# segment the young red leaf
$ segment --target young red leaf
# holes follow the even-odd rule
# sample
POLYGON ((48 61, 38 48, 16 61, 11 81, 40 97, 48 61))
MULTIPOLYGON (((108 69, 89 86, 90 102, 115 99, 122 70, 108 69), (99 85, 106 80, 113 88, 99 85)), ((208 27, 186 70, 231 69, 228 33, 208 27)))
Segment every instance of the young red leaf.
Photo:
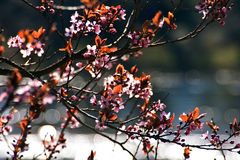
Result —
POLYGON ((117 115, 113 113, 114 114, 112 114, 107 118, 111 121, 113 121, 117 120, 118 116, 117 115))
POLYGON ((184 157, 187 158, 185 159, 190 158, 190 154, 191 150, 189 147, 185 147, 184 150, 184 157))
POLYGON ((122 85, 120 84, 118 85, 113 88, 113 92, 114 94, 118 94, 122 92, 122 85))
POLYGON ((32 35, 35 39, 39 39, 43 34, 45 31, 46 30, 42 27, 40 27, 37 31, 33 31, 32 34, 32 35))
POLYGON ((162 12, 160 11, 158 11, 153 18, 152 21, 155 26, 158 26, 160 22, 160 18, 162 17, 162 12))
POLYGON ((64 48, 60 48, 59 51, 64 51, 70 54, 74 53, 73 52, 73 49, 71 39, 68 41, 67 42, 64 48))
POLYGON ((118 65, 116 68, 116 74, 118 74, 123 75, 125 70, 123 65, 119 64, 118 65))

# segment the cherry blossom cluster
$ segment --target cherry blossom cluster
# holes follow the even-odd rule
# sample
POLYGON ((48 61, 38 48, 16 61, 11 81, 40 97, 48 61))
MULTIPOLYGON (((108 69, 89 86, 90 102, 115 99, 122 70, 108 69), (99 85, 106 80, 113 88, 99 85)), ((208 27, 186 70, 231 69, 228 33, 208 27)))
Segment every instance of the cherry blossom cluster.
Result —
POLYGON ((88 64, 85 69, 90 73, 92 77, 97 77, 98 79, 101 75, 101 69, 104 68, 108 69, 108 70, 112 68, 112 64, 111 60, 110 53, 114 52, 118 49, 114 47, 111 47, 111 48, 105 45, 106 39, 101 39, 100 36, 96 36, 95 41, 95 45, 87 45, 87 51, 82 55, 88 60, 88 64))
POLYGON ((149 34, 145 36, 144 36, 142 32, 137 32, 135 31, 131 33, 128 35, 128 39, 129 37, 132 41, 132 43, 135 47, 136 46, 147 48, 151 42, 152 38, 153 38, 151 34, 149 34))
MULTIPOLYGON (((200 114, 200 111, 198 107, 196 107, 192 112, 188 113, 189 114, 184 113, 180 115, 179 120, 185 123, 184 125, 188 127, 187 128, 185 132, 185 135, 189 135, 190 133, 198 128, 198 129, 202 129, 203 125, 203 123, 201 123, 200 119, 204 117, 205 117, 206 114, 200 114)), ((179 127, 181 128, 180 125, 179 127)))
POLYGON ((230 143, 231 145, 236 145, 231 149, 240 149, 240 143, 237 143, 235 144, 235 141, 231 140, 231 137, 235 137, 239 135, 240 133, 240 123, 236 121, 238 120, 235 118, 234 118, 232 123, 229 124, 229 132, 228 130, 224 131, 229 134, 229 137, 226 139, 221 139, 221 137, 219 133, 220 128, 213 120, 213 118, 211 121, 207 121, 206 124, 211 130, 211 135, 208 130, 204 133, 203 133, 201 138, 206 140, 212 145, 218 147, 225 143, 230 143))
POLYGON ((7 43, 9 48, 17 48, 19 49, 22 56, 24 58, 31 56, 32 53, 36 54, 39 57, 41 57, 44 52, 43 46, 44 48, 45 44, 41 41, 41 37, 45 31, 46 30, 41 27, 36 31, 30 30, 28 29, 19 31, 18 35, 9 39, 7 43))
POLYGON ((209 131, 208 131, 204 133, 203 133, 201 138, 207 140, 209 142, 210 142, 211 145, 216 146, 220 146, 222 142, 221 138, 220 140, 220 135, 218 135, 218 133, 214 131, 210 136, 209 131))
POLYGON ((68 37, 72 37, 77 34, 80 33, 85 34, 83 35, 88 35, 86 34, 92 32, 96 34, 100 34, 101 31, 100 26, 100 25, 95 23, 97 22, 95 21, 92 22, 88 20, 85 22, 78 13, 77 10, 71 17, 71 21, 70 19, 71 24, 69 28, 65 28, 65 36, 68 37))
MULTIPOLYGON (((180 121, 180 125, 177 125, 176 128, 172 125, 175 117, 175 115, 170 113, 166 113, 165 108, 166 110, 166 105, 159 100, 150 104, 147 100, 141 107, 141 116, 137 123, 133 125, 129 125, 126 130, 126 132, 131 139, 139 139, 142 143, 142 148, 144 153, 148 154, 155 151, 154 148, 155 146, 151 142, 151 138, 158 139, 158 137, 163 137, 171 135, 174 136, 170 139, 167 139, 168 142, 172 142, 184 146, 184 139, 181 139, 181 135, 182 131, 186 130, 185 133, 187 135, 198 127, 199 128, 204 124, 199 121, 206 115, 204 114, 199 114, 199 110, 197 106, 192 112, 186 114, 184 113, 179 116, 180 121)), ((187 146, 184 150, 184 157, 189 158, 191 149, 187 146)), ((162 141, 164 142, 164 138, 162 141)))
POLYGON ((151 111, 146 112, 146 114, 142 117, 141 121, 137 124, 139 127, 142 133, 147 130, 153 134, 157 135, 161 134, 165 131, 172 126, 172 123, 174 119, 174 114, 167 113, 164 111, 158 112, 160 113, 154 113, 157 112, 153 110, 151 111))
POLYGON ((134 125, 132 125, 128 126, 127 131, 129 131, 130 135, 129 135, 132 139, 140 137, 139 134, 143 134, 147 131, 148 132, 152 134, 150 135, 159 135, 171 127, 172 127, 172 123, 174 119, 174 114, 169 113, 165 112, 166 105, 159 100, 160 101, 154 102, 150 105, 146 101, 145 103, 141 108, 142 112, 142 116, 140 117, 139 122, 134 125))
POLYGON ((115 27, 114 26, 114 22, 117 21, 121 20, 125 20, 125 15, 126 17, 125 11, 120 5, 116 6, 106 6, 96 1, 96 3, 92 2, 91 6, 89 8, 89 4, 87 4, 83 2, 86 6, 84 10, 84 15, 80 15, 77 11, 71 16, 70 24, 71 23, 70 27, 65 29, 65 36, 68 37, 72 37, 76 35, 77 34, 86 35, 89 33, 94 33, 98 35, 100 34, 102 30, 107 31, 111 33, 116 33, 117 31, 115 27))
POLYGON ((36 5, 36 9, 40 10, 42 12, 47 12, 51 14, 54 14, 55 13, 54 4, 54 0, 40 0, 41 5, 37 6, 36 5))
POLYGON ((201 0, 199 4, 195 7, 199 12, 199 13, 203 14, 203 19, 210 17, 212 18, 220 24, 223 25, 225 24, 225 20, 227 16, 227 12, 230 10, 231 10, 232 3, 228 0, 201 0))
POLYGON ((143 74, 139 77, 138 77, 124 69, 125 68, 121 65, 116 66, 116 70, 115 74, 104 79, 104 84, 106 92, 107 91, 112 90, 113 93, 125 94, 128 95, 129 98, 136 97, 134 98, 149 99, 152 95, 152 88, 149 75, 143 74))
POLYGON ((129 125, 126 129, 127 133, 131 140, 132 139, 137 139, 141 141, 142 143, 142 148, 145 154, 146 153, 154 152, 153 147, 154 149, 154 145, 150 142, 150 137, 154 136, 158 136, 166 132, 167 130, 172 128, 174 126, 172 125, 175 115, 170 113, 165 112, 166 105, 159 100, 157 102, 153 102, 150 106, 148 101, 146 101, 141 108, 141 115, 138 121, 138 122, 133 125, 129 125), (148 133, 149 137, 147 136, 143 136, 141 135, 145 135, 145 133, 148 133))
MULTIPOLYGON (((91 56, 95 57, 94 58, 94 60, 89 63, 86 68, 86 70, 90 73, 92 77, 97 77, 98 79, 101 75, 101 70, 102 68, 111 69, 112 67, 112 63, 109 61, 111 60, 110 56, 106 54, 104 55, 98 55, 96 54, 91 56)), ((91 49, 89 45, 88 50, 89 52, 89 47, 91 51, 91 49)), ((84 54, 85 56, 86 58, 86 54, 84 54)), ((93 47, 94 49, 94 46, 93 47)))
POLYGON ((126 132, 131 139, 139 139, 142 143, 142 147, 143 151, 147 154, 151 152, 154 152, 153 148, 156 147, 150 142, 151 138, 158 139, 158 136, 163 137, 171 135, 174 136, 170 139, 162 139, 163 142, 172 142, 181 146, 184 147, 184 155, 185 159, 190 157, 190 152, 192 151, 191 146, 198 148, 206 149, 210 149, 219 148, 226 144, 231 145, 228 149, 230 151, 235 151, 240 153, 240 144, 236 142, 231 138, 240 135, 240 124, 235 117, 233 121, 229 126, 229 131, 226 130, 225 133, 230 135, 223 139, 218 132, 220 129, 213 120, 205 122, 207 126, 211 129, 211 135, 208 131, 202 134, 201 138, 207 140, 210 144, 202 145, 187 145, 187 148, 185 143, 185 139, 181 137, 183 132, 186 135, 190 135, 193 130, 199 129, 203 130, 204 123, 201 122, 201 119, 206 115, 205 113, 201 114, 197 106, 193 111, 188 113, 184 113, 179 116, 180 124, 175 127, 172 124, 174 118, 174 114, 170 116, 170 113, 166 114, 167 113, 163 110, 167 107, 160 101, 154 102, 150 105, 147 105, 148 101, 141 107, 142 113, 143 113, 138 122, 134 125, 129 125, 126 130, 126 132))
POLYGON ((135 31, 131 32, 128 34, 128 38, 130 38, 133 46, 137 46, 145 48, 147 48, 151 42, 157 32, 162 29, 163 25, 165 24, 171 29, 176 29, 176 27, 177 27, 173 21, 174 21, 174 16, 172 12, 168 12, 168 16, 166 17, 162 16, 162 14, 159 10, 155 15, 151 21, 146 21, 143 26, 142 29, 142 31, 135 31))
POLYGON ((220 136, 216 134, 211 134, 211 136, 206 139, 209 139, 210 143, 215 146, 217 146, 221 144, 220 136))
POLYGON ((152 88, 150 80, 150 75, 147 75, 143 73, 140 77, 134 76, 138 69, 135 66, 131 68, 131 72, 129 72, 126 70, 125 70, 123 66, 119 64, 116 68, 116 70, 115 74, 104 79, 104 82, 105 90, 111 89, 114 91, 112 92, 117 92, 121 94, 125 94, 128 95, 129 98, 136 97, 134 98, 148 99, 153 95, 152 88))
POLYGON ((121 65, 116 66, 116 70, 115 74, 104 79, 104 90, 101 95, 100 99, 98 99, 95 95, 90 99, 90 103, 95 106, 98 105, 101 109, 100 115, 100 119, 98 121, 97 119, 97 124, 96 128, 105 128, 104 123, 104 122, 108 120, 112 121, 116 120, 117 116, 115 113, 117 113, 121 110, 124 109, 125 102, 124 97, 133 98, 137 98, 145 100, 150 98, 152 95, 152 89, 150 81, 150 76, 148 75, 143 74, 139 77, 133 75, 136 73, 136 69, 135 65, 131 70, 132 73, 131 73, 124 69, 125 68, 121 65))

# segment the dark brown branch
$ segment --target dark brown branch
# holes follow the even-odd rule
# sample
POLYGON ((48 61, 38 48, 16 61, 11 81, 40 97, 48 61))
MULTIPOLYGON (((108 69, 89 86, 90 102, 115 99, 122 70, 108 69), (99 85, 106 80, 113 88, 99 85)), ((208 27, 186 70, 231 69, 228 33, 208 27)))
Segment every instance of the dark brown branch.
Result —
POLYGON ((38 9, 30 2, 26 0, 22 0, 23 2, 32 8, 38 11, 38 9))

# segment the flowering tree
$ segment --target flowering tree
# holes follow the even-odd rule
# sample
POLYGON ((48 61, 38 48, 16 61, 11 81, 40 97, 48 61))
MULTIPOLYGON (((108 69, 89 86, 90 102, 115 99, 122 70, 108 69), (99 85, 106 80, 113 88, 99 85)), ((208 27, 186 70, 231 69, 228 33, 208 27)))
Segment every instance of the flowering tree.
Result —
MULTIPOLYGON (((235 117, 227 132, 228 138, 222 138, 219 133, 219 127, 213 120, 206 123, 200 122, 206 114, 201 114, 197 106, 191 113, 183 113, 177 119, 175 114, 166 112, 166 106, 161 100, 155 101, 150 100, 153 94, 150 75, 143 73, 139 73, 137 66, 133 66, 128 70, 122 65, 130 59, 141 56, 143 48, 160 46, 193 38, 199 34, 214 22, 224 26, 226 15, 231 9, 233 4, 232 0, 199 0, 194 7, 200 13, 199 23, 192 31, 185 35, 176 39, 165 39, 165 35, 177 29, 175 14, 182 4, 183 0, 176 1, 170 0, 169 2, 172 6, 166 14, 157 10, 150 20, 146 20, 141 27, 136 27, 136 22, 141 8, 145 1, 137 0, 128 1, 132 9, 126 10, 122 5, 111 5, 109 1, 91 0, 80 0, 78 6, 67 6, 63 0, 59 4, 51 0, 41 0, 37 1, 23 0, 21 1, 33 9, 46 19, 48 25, 33 29, 22 29, 14 36, 10 37, 7 41, 8 48, 12 48, 13 53, 9 58, 5 57, 4 41, 2 41, 0 48, 1 55, 0 59, 2 63, 6 64, 6 68, 0 68, 0 74, 8 77, 0 95, 1 106, 0 133, 0 145, 3 145, 12 129, 9 123, 20 105, 24 104, 27 108, 25 116, 19 123, 20 130, 19 137, 12 142, 8 143, 9 147, 8 157, 14 159, 22 159, 22 152, 27 152, 29 143, 27 140, 30 133, 32 124, 46 109, 50 104, 55 103, 64 105, 66 109, 66 114, 61 127, 60 133, 57 139, 53 138, 49 141, 43 141, 45 159, 53 159, 66 145, 65 130, 69 127, 77 129, 80 124, 118 145, 136 160, 136 154, 132 153, 125 145, 128 141, 136 140, 140 142, 135 153, 143 151, 147 159, 157 159, 158 153, 158 146, 160 142, 176 144, 183 147, 183 154, 186 160, 190 157, 191 148, 235 152, 239 152, 240 144, 235 143, 232 139, 240 134, 240 124, 235 117), (201 130, 205 124, 211 130, 202 134, 202 140, 209 142, 203 145, 199 144, 187 144, 182 136, 187 136, 196 130, 201 130), (66 45, 51 52, 47 49, 53 45, 51 39, 54 34, 66 45), (126 141, 122 142, 110 137, 105 132, 106 128, 115 133, 121 133, 127 135, 126 141), (87 74, 85 82, 80 81, 81 85, 75 85, 74 81, 87 74), (94 126, 84 122, 81 118, 83 116, 95 122, 94 126), (125 117, 118 115, 127 108, 131 108, 125 117), (85 47, 80 46, 86 38, 91 40, 85 47), (72 12, 72 17, 62 17, 64 12, 72 12), (68 26, 63 25, 63 19, 70 21, 68 26), (133 100, 137 104, 133 106, 128 106, 133 100), (113 41, 107 40, 109 36, 115 37, 113 41), (120 23, 124 24, 122 28, 116 26, 120 23), (153 139, 157 143, 152 143, 153 139), (176 122, 177 126, 172 124, 176 122)), ((92 151, 87 159, 93 160, 96 152, 92 151)))

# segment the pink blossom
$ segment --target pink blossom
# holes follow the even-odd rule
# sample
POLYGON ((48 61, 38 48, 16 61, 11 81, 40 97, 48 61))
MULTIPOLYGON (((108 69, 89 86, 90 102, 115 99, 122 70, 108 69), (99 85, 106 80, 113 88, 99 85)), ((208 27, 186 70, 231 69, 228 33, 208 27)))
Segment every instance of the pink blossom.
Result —
POLYGON ((163 27, 165 21, 163 20, 165 19, 162 19, 159 24, 158 27, 161 28, 163 27))
POLYGON ((77 23, 80 17, 79 16, 78 12, 76 10, 75 12, 71 17, 71 18, 70 22, 73 23, 77 23))
POLYGON ((123 55, 121 58, 123 61, 128 61, 130 57, 130 55, 128 54, 123 55))
POLYGON ((0 134, 2 134, 6 136, 7 135, 12 132, 12 127, 10 126, 6 126, 4 127, 0 127, 0 134))
POLYGON ((135 96, 135 98, 139 98, 143 99, 150 98, 153 94, 151 84, 150 82, 147 87, 143 88, 141 87, 140 82, 139 80, 135 80, 135 79, 131 81, 131 85, 130 83, 129 86, 127 93, 128 91, 129 97, 130 99, 133 96, 135 96))
POLYGON ((25 94, 25 93, 30 91, 31 87, 30 85, 26 85, 26 86, 19 87, 16 92, 16 94, 21 95, 25 94))
POLYGON ((86 52, 82 55, 86 58, 87 58, 91 56, 96 56, 96 54, 97 50, 95 49, 97 49, 96 46, 97 45, 89 46, 91 45, 87 45, 87 52, 86 52))
POLYGON ((75 95, 73 95, 69 98, 73 101, 77 101, 78 99, 79 98, 75 95))
POLYGON ((93 95, 90 100, 90 103, 94 106, 98 105, 97 104, 97 99, 95 95, 93 95))
POLYGON ((101 32, 101 26, 98 24, 97 23, 94 27, 95 32, 98 36, 101 32))
POLYGON ((101 131, 102 131, 108 127, 106 126, 105 126, 104 122, 100 122, 99 120, 94 121, 96 122, 96 124, 95 128, 101 131))
POLYGON ((123 20, 127 19, 126 18, 126 14, 124 9, 121 9, 119 13, 120 18, 123 20))
POLYGON ((19 48, 23 58, 25 58, 29 56, 33 53, 40 57, 43 55, 44 51, 43 47, 46 45, 37 39, 35 38, 33 38, 33 41, 29 42, 25 41, 17 35, 18 36, 12 37, 10 38, 7 43, 8 43, 9 48, 13 47, 15 48, 19 48))
POLYGON ((150 108, 154 108, 156 111, 160 110, 158 111, 163 111, 166 107, 166 106, 163 102, 162 104, 160 100, 156 101, 158 102, 153 102, 152 105, 153 106, 150 108))
POLYGON ((99 102, 100 108, 107 108, 111 105, 110 104, 108 100, 109 99, 107 99, 103 96, 101 96, 101 100, 99 102))
POLYGON ((201 136, 202 139, 208 139, 209 134, 208 130, 207 132, 203 133, 201 136))
POLYGON ((21 47, 20 52, 21 53, 23 58, 25 58, 31 55, 31 53, 33 50, 32 46, 29 42, 25 47, 21 47))
POLYGON ((133 57, 138 58, 142 55, 143 55, 143 52, 141 51, 136 51, 138 52, 134 52, 130 53, 133 57))
POLYGON ((101 23, 102 25, 106 25, 107 23, 107 17, 106 16, 102 16, 101 18, 100 16, 101 23))
POLYGON ((74 30, 73 29, 75 28, 71 27, 69 28, 65 28, 65 36, 68 37, 73 37, 74 30))
MULTIPOLYGON (((96 77, 97 75, 97 78, 101 77, 101 75, 100 71, 103 67, 107 69, 111 69, 112 68, 112 64, 110 61, 109 63, 110 59, 109 55, 105 55, 99 56, 95 55, 98 56, 92 61, 90 61, 90 67, 88 71, 90 73, 92 77, 96 77)), ((97 53, 91 52, 93 53, 87 52, 84 54, 88 54, 84 56, 88 56, 96 54, 97 53)))
POLYGON ((77 120, 73 117, 72 116, 69 126, 70 124, 70 128, 78 128, 80 125, 81 124, 77 121, 79 120, 77 120))
MULTIPOLYGON (((142 99, 149 98, 153 95, 151 83, 149 82, 147 86, 144 88, 142 88, 139 80, 135 79, 134 78, 132 74, 128 73, 126 73, 127 78, 125 79, 128 81, 126 81, 124 86, 122 90, 124 91, 122 92, 126 94, 130 97, 128 98, 133 98, 131 97, 135 96, 135 98, 140 98, 142 99)), ((104 79, 104 86, 108 86, 110 84, 114 86, 115 82, 114 83, 114 78, 115 77, 111 76, 104 79)))
POLYGON ((11 37, 8 41, 7 43, 9 48, 14 47, 18 47, 18 48, 22 45, 23 41, 18 35, 15 37, 11 37))
POLYGON ((129 37, 132 41, 132 44, 135 45, 139 46, 140 47, 147 48, 151 42, 152 37, 150 36, 152 35, 146 35, 144 36, 142 32, 136 32, 134 31, 133 33, 129 33, 128 35, 128 39, 129 37))
POLYGON ((33 80, 28 82, 28 84, 32 87, 37 88, 35 87, 40 87, 42 84, 39 80, 35 79, 33 80))
POLYGON ((105 6, 104 5, 105 9, 104 11, 100 10, 97 10, 95 11, 97 14, 86 20, 85 18, 81 18, 83 17, 77 12, 76 12, 71 16, 70 21, 71 24, 70 27, 65 28, 65 36, 68 37, 72 37, 77 34, 80 33, 82 33, 82 35, 88 35, 88 33, 94 33, 98 35, 101 33, 102 29, 104 29, 108 32, 112 33, 116 33, 118 31, 113 27, 113 23, 118 20, 125 20, 126 18, 126 14, 124 9, 122 9, 120 5, 115 7, 114 6, 108 7, 110 6, 105 6), (109 28, 109 30, 106 29, 109 28))
POLYGON ((62 74, 62 76, 60 80, 60 82, 67 82, 67 81, 72 79, 74 75, 74 71, 75 71, 74 67, 71 66, 70 68, 69 64, 65 69, 65 70, 62 74))
POLYGON ((109 60, 109 56, 107 55, 105 56, 99 57, 95 59, 92 63, 95 68, 100 69, 103 67, 104 67, 105 63, 106 65, 109 60))
POLYGON ((83 67, 83 63, 82 62, 78 62, 77 64, 76 62, 76 66, 80 69, 83 67))
POLYGON ((210 1, 204 0, 200 0, 199 4, 194 7, 199 11, 199 13, 203 14, 203 19, 210 17, 212 18, 220 24, 223 25, 225 24, 225 20, 227 16, 227 12, 231 9, 232 3, 230 3, 226 0, 210 1))
POLYGON ((109 88, 105 91, 106 93, 106 95, 105 96, 101 96, 101 98, 98 102, 98 103, 100 106, 100 108, 107 108, 112 110, 117 113, 118 112, 123 109, 124 109, 124 105, 123 98, 122 99, 121 94, 117 94, 113 93, 111 88, 109 88))
POLYGON ((120 110, 124 109, 123 101, 122 98, 119 97, 119 98, 115 98, 115 102, 113 103, 114 105, 113 105, 114 107, 113 107, 113 110, 115 112, 118 113, 120 110), (114 103, 115 103, 115 104, 114 103))
POLYGON ((45 97, 44 95, 42 102, 44 105, 51 104, 52 104, 55 99, 55 96, 47 95, 45 97))
POLYGON ((8 97, 8 93, 6 92, 2 92, 0 95, 0 102, 1 102, 8 97))
POLYGON ((51 80, 57 81, 55 82, 60 82, 61 80, 61 78, 60 69, 57 69, 56 71, 50 74, 49 73, 49 77, 51 78, 51 80))
POLYGON ((36 43, 33 47, 34 49, 34 53, 38 55, 40 58, 44 52, 43 48, 44 44, 39 41, 37 42, 36 43))
POLYGON ((217 145, 221 143, 219 135, 212 134, 210 139, 210 143, 217 146, 217 145))

